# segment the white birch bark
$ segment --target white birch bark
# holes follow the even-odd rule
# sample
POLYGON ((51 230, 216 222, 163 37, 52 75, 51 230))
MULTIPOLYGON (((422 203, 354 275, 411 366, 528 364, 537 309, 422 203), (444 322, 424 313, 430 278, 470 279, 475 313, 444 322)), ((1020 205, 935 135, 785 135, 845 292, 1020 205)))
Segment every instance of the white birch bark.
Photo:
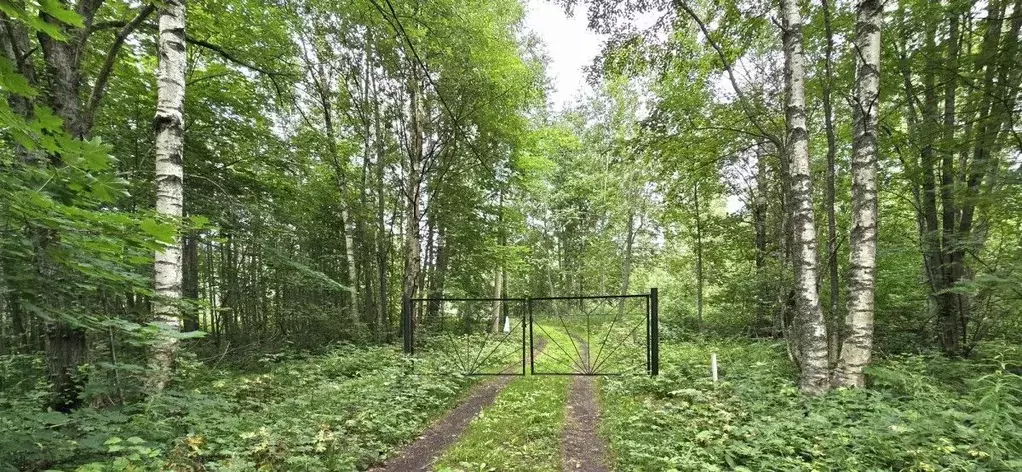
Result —
POLYGON ((864 387, 863 368, 870 362, 874 323, 875 289, 877 198, 877 138, 881 20, 882 7, 879 0, 862 0, 858 2, 855 45, 857 69, 854 104, 856 108, 851 166, 852 180, 852 224, 850 246, 850 268, 848 312, 846 319, 847 337, 843 340, 840 358, 834 380, 836 385, 847 387, 864 387))
MULTIPOLYGON (((421 85, 413 67, 413 71, 410 83, 411 102, 410 107, 411 121, 409 145, 409 155, 404 182, 405 214, 404 255, 404 272, 402 294, 403 303, 415 297, 417 290, 417 283, 421 267, 420 230, 421 186, 422 180, 420 167, 422 162, 424 150, 424 115, 421 85)), ((412 310, 411 303, 403 304, 405 310, 412 310)))
MULTIPOLYGON (((492 322, 491 333, 497 333, 501 325, 502 305, 502 301, 495 300, 492 305, 491 320, 492 322)), ((498 299, 502 297, 503 277, 503 271, 500 267, 495 270, 495 280, 493 294, 493 299, 498 299)))
MULTIPOLYGON (((165 0, 165 8, 160 12, 158 37, 157 108, 155 117, 156 139, 156 212, 179 221, 183 213, 183 111, 185 91, 186 46, 185 41, 185 0, 165 0)), ((156 252, 154 266, 154 286, 157 297, 153 301, 154 322, 164 330, 153 348, 151 364, 153 371, 148 387, 150 391, 161 391, 170 377, 177 341, 168 331, 180 331, 179 307, 176 302, 181 298, 182 280, 182 251, 180 235, 175 234, 173 242, 156 252)))
POLYGON ((791 227, 794 234, 793 253, 796 289, 796 319, 794 325, 798 338, 800 356, 801 378, 800 387, 804 392, 814 394, 829 389, 828 354, 825 324, 817 291, 818 277, 818 263, 816 234, 813 210, 808 136, 806 124, 804 85, 805 80, 802 23, 798 5, 795 0, 781 0, 782 38, 785 60, 786 124, 786 150, 788 154, 791 189, 791 227))

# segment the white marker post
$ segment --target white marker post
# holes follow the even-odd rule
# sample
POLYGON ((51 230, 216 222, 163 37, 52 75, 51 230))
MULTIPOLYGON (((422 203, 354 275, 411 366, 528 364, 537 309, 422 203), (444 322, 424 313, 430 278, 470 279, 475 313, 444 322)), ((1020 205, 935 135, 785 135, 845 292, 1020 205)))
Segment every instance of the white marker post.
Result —
POLYGON ((718 373, 717 354, 712 352, 711 357, 711 369, 712 379, 715 384, 718 380, 718 373))

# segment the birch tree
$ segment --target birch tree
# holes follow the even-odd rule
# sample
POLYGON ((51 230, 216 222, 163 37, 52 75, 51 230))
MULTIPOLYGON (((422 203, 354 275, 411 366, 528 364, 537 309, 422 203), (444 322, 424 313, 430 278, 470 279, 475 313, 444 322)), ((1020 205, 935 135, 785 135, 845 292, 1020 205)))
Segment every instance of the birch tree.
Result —
POLYGON ((839 276, 837 242, 836 201, 836 156, 837 148, 832 98, 832 90, 834 82, 833 69, 833 60, 834 38, 831 17, 832 18, 830 0, 821 0, 821 7, 824 24, 825 45, 824 62, 824 76, 822 80, 822 99, 827 145, 827 165, 825 185, 825 207, 827 218, 827 239, 826 243, 828 288, 829 292, 829 311, 827 315, 828 345, 831 365, 836 364, 840 341, 839 292, 839 276))
POLYGON ((421 169, 424 152, 424 129, 425 113, 422 101, 422 85, 413 62, 409 85, 410 101, 410 121, 408 141, 408 159, 405 165, 404 188, 404 266, 402 288, 402 319, 408 319, 408 311, 412 310, 411 299, 416 296, 421 265, 421 239, 420 235, 422 178, 421 169))
POLYGON ((870 362, 874 322, 877 219, 877 144, 881 19, 882 6, 878 0, 862 0, 857 7, 856 36, 854 45, 857 65, 854 107, 855 119, 851 166, 852 178, 852 216, 848 313, 846 319, 846 337, 843 341, 835 381, 838 386, 864 387, 863 367, 870 362))
MULTIPOLYGON (((164 9, 160 12, 158 38, 157 107, 154 125, 156 130, 156 212, 178 221, 183 215, 183 132, 186 54, 185 37, 185 0, 167 0, 164 9)), ((181 297, 182 281, 182 253, 180 237, 175 235, 172 242, 156 252, 154 264, 154 276, 156 297, 153 304, 155 322, 161 329, 160 340, 154 345, 151 363, 154 371, 150 380, 149 391, 161 391, 169 379, 178 340, 171 333, 180 330, 179 310, 177 302, 181 297)))
POLYGON ((798 5, 795 0, 781 0, 782 36, 784 55, 786 147, 784 151, 787 155, 789 166, 791 225, 794 236, 793 254, 796 290, 796 331, 798 336, 799 360, 802 372, 800 386, 805 393, 817 393, 827 390, 829 381, 826 331, 817 290, 818 271, 816 232, 813 212, 812 191, 808 134, 806 124, 805 97, 805 80, 802 23, 798 5))

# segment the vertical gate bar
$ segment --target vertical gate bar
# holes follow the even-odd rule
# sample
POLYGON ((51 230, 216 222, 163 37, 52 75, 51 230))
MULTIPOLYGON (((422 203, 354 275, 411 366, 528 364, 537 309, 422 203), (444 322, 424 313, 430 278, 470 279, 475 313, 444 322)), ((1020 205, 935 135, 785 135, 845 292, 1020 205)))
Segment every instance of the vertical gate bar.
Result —
POLYGON ((526 321, 526 307, 521 305, 521 317, 522 337, 521 341, 522 345, 522 366, 521 375, 525 376, 526 372, 526 354, 527 350, 526 339, 525 327, 526 321))
POLYGON ((658 303, 658 288, 651 288, 650 296, 651 314, 650 318, 651 350, 651 374, 656 377, 659 373, 659 344, 658 321, 659 312, 658 303))
MULTIPOLYGON (((529 326, 529 351, 530 373, 531 375, 535 375, 535 367, 534 363, 535 351, 535 347, 533 331, 533 302, 531 298, 527 298, 527 306, 529 326)), ((523 337, 524 335, 524 329, 523 331, 523 337)))
POLYGON ((412 304, 411 298, 406 295, 402 296, 402 318, 401 320, 404 345, 404 353, 409 354, 414 354, 412 326, 412 316, 411 312, 412 304))
POLYGON ((646 342, 645 346, 646 362, 647 375, 652 375, 651 358, 650 328, 651 317, 650 306, 650 296, 647 294, 645 298, 645 304, 646 342))
POLYGON ((580 300, 582 301, 582 310, 586 315, 586 338, 585 343, 586 349, 582 352, 586 354, 585 359, 580 359, 580 363, 582 363, 584 367, 583 375, 588 375, 592 372, 589 363, 589 357, 587 352, 590 342, 590 338, 589 334, 590 330, 590 314, 588 310, 585 311, 584 300, 580 300))

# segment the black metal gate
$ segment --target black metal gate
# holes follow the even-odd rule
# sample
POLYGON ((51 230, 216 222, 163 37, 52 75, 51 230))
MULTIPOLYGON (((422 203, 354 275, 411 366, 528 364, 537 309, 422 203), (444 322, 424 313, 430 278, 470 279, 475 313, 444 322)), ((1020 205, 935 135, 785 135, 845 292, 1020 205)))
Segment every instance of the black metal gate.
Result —
POLYGON ((520 298, 433 298, 405 299, 402 327, 405 353, 427 352, 415 368, 424 371, 470 375, 525 375, 527 370, 534 375, 607 375, 640 374, 659 375, 658 291, 653 287, 648 294, 629 295, 520 298))

